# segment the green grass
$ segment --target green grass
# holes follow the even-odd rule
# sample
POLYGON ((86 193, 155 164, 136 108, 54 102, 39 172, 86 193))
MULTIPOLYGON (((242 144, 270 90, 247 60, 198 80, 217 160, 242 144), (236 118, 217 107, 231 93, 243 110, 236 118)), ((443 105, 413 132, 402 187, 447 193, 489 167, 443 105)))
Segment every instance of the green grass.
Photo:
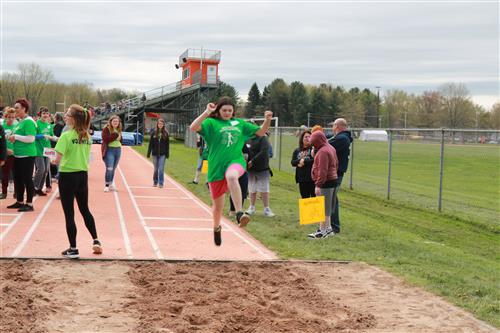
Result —
MULTIPOLYGON (((500 214, 500 148, 496 145, 471 145, 465 146, 449 144, 445 146, 442 212, 467 219, 478 220, 494 224, 498 222, 500 214)), ((400 203, 408 203, 425 208, 437 210, 438 206, 440 149, 440 144, 429 144, 404 141, 393 141, 393 150, 391 186, 391 199, 400 203)), ((353 188, 358 192, 377 196, 385 199, 387 194, 388 162, 388 143, 376 142, 364 142, 356 140, 354 144, 353 171, 353 188)), ((281 170, 294 174, 294 169, 290 166, 291 155, 297 144, 297 137, 290 135, 283 135, 281 145, 281 170)), ((343 179, 344 186, 349 186, 350 168, 343 179)), ((279 159, 274 159, 272 163, 274 169, 279 169, 279 159)), ((279 153, 279 144, 275 149, 279 153)))
MULTIPOLYGON (((361 261, 378 266, 403 278, 407 281, 444 297, 453 303, 469 311, 479 318, 500 328, 499 275, 500 271, 498 242, 500 231, 498 224, 480 219, 473 219, 436 212, 414 204, 397 201, 387 201, 364 191, 349 191, 345 185, 340 194, 342 233, 326 241, 311 241, 305 238, 316 226, 299 226, 298 221, 298 190, 291 173, 276 171, 271 181, 271 207, 278 216, 268 220, 258 213, 248 227, 249 232, 282 258, 361 261)), ((205 202, 210 203, 209 191, 202 185, 186 184, 193 178, 197 157, 195 150, 185 147, 181 144, 171 144, 171 156, 166 165, 167 173, 182 183, 205 202)), ((138 152, 145 153, 145 147, 137 147, 138 152)), ((408 181, 418 183, 413 178, 408 181)))

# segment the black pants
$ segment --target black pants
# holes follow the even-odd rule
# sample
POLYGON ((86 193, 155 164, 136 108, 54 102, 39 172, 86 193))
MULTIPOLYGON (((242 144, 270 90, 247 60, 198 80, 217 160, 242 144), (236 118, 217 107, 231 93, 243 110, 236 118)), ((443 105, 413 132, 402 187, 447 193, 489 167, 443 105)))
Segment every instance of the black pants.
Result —
POLYGON ((14 180, 16 195, 16 199, 19 203, 24 202, 24 193, 26 189, 27 198, 26 203, 32 204, 34 193, 33 175, 35 159, 34 157, 30 157, 18 158, 16 157, 14 161, 14 180))
MULTIPOLYGON (((242 194, 242 207, 244 203, 244 202, 248 195, 248 173, 246 172, 238 179, 242 194)), ((234 203, 233 202, 231 196, 230 198, 230 211, 235 211, 234 203)))
POLYGON ((301 198, 308 198, 315 197, 315 186, 314 182, 301 182, 297 184, 299 184, 299 188, 301 196, 301 198))
POLYGON ((72 247, 76 247, 76 240, 77 230, 74 218, 74 201, 75 197, 86 226, 93 239, 97 239, 97 234, 94 219, 88 207, 88 174, 84 171, 79 172, 60 172, 59 175, 59 183, 58 183, 61 201, 66 221, 66 229, 71 248, 72 247))

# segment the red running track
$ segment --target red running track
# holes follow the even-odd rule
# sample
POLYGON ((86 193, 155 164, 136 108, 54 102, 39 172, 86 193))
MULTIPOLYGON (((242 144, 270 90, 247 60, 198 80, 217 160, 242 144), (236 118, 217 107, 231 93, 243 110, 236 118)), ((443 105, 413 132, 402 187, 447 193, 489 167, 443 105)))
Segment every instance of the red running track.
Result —
MULTIPOLYGON (((103 255, 92 255, 92 239, 85 227, 75 202, 75 216, 78 230, 77 243, 81 258, 106 259, 163 259, 186 260, 270 260, 277 259, 276 255, 263 246, 246 232, 227 219, 223 218, 223 245, 219 247, 214 246, 211 216, 211 208, 171 178, 165 175, 165 187, 161 189, 152 187, 153 164, 130 147, 124 147, 118 169, 115 174, 115 183, 117 190, 103 193, 105 165, 100 158, 100 147, 94 144, 92 154, 95 157, 91 163, 89 175, 89 207, 96 221, 97 232, 103 246, 103 255)), ((20 213, 5 207, 15 201, 11 198, 0 201, 0 257, 60 257, 60 252, 68 247, 64 216, 58 195, 57 184, 54 184, 52 193, 46 197, 36 197, 34 202, 35 212, 20 213)))

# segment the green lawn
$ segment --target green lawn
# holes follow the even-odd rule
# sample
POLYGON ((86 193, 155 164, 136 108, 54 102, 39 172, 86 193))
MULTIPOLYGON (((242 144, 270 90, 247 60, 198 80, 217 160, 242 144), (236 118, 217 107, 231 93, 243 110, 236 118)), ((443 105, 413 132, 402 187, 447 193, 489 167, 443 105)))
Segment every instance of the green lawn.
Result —
MULTIPOLYGON (((310 241, 305 235, 313 230, 315 226, 299 226, 298 221, 298 190, 291 173, 276 171, 271 183, 271 207, 278 216, 270 219, 262 216, 262 206, 257 206, 259 212, 247 228, 250 233, 282 258, 332 260, 356 260, 375 265, 402 277, 407 281, 444 297, 453 303, 469 311, 479 318, 500 328, 500 284, 499 238, 500 230, 498 224, 483 218, 466 218, 461 214, 443 214, 424 208, 419 202, 415 204, 401 200, 387 201, 366 191, 347 191, 346 181, 340 194, 342 233, 324 241, 310 241)), ((210 203, 209 193, 205 186, 188 184, 193 178, 197 157, 196 151, 174 143, 171 147, 171 159, 167 161, 166 168, 167 173, 182 183, 205 202, 210 203)), ((480 196, 482 186, 491 189, 492 185, 486 181, 475 183, 476 188, 463 195, 480 196)), ((417 178, 430 179, 423 167, 417 178)), ((367 146, 366 151, 378 158, 377 150, 367 146)), ((423 181, 409 177, 406 184, 417 184, 423 181)), ((382 162, 372 161, 373 168, 382 169, 382 162)), ((360 165, 358 173, 359 177, 369 169, 360 165)), ((137 147, 138 151, 145 154, 145 147, 137 147)), ((492 203, 499 204, 490 198, 482 198, 492 203)), ((405 167, 401 159, 400 168, 405 167)))
MULTIPOLYGON (((494 224, 498 223, 500 212, 500 148, 496 145, 471 145, 465 146, 449 144, 445 146, 443 189, 443 212, 473 221, 477 220, 494 224)), ((437 210, 438 204, 440 149, 440 144, 432 144, 398 141, 393 141, 393 150, 391 186, 391 199, 401 203, 409 203, 425 208, 437 210)), ((377 196, 385 199, 387 194, 388 162, 388 143, 376 142, 365 142, 356 140, 354 144, 353 185, 354 191, 377 196)), ((281 170, 291 173, 295 172, 290 163, 292 152, 297 146, 297 137, 290 135, 283 135, 281 145, 281 170)), ((350 169, 346 174, 343 182, 344 186, 349 186, 350 169)), ((279 169, 279 159, 273 159, 272 164, 275 169, 279 169)), ((278 140, 278 145, 275 149, 278 156, 280 145, 278 140)))

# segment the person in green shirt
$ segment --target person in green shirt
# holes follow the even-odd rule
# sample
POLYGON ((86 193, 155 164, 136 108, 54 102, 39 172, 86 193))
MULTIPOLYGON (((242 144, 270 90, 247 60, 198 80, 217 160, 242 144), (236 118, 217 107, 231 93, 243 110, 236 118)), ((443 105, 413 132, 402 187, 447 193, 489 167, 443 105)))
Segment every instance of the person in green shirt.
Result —
POLYGON ((2 192, 0 195, 0 199, 5 199, 7 196, 10 175, 13 170, 14 164, 14 147, 13 143, 6 139, 13 134, 13 130, 16 124, 15 113, 15 109, 11 107, 6 107, 3 111, 3 118, 4 116, 3 127, 5 132, 7 155, 4 165, 2 167, 2 192))
POLYGON ((205 111, 189 125, 191 130, 198 133, 205 141, 209 148, 208 159, 208 173, 207 177, 213 204, 213 216, 214 238, 215 245, 220 246, 222 241, 220 221, 224 204, 225 194, 228 188, 235 205, 237 223, 244 228, 250 221, 250 216, 242 211, 242 194, 238 179, 245 172, 246 162, 242 153, 243 146, 247 140, 255 135, 264 136, 270 125, 272 118, 272 111, 265 111, 265 120, 261 127, 235 117, 234 105, 230 97, 223 97, 215 104, 209 103, 205 111))
POLYGON ((36 123, 29 115, 30 103, 25 98, 17 99, 14 107, 16 116, 19 120, 18 124, 13 128, 12 133, 7 139, 13 144, 14 162, 14 179, 16 196, 17 202, 8 206, 6 208, 16 209, 20 212, 28 212, 34 210, 32 203, 34 194, 33 173, 35 156, 36 156, 35 138, 36 132, 36 123), (24 193, 26 190, 26 203, 24 203, 24 193))
POLYGON ((51 148, 51 144, 50 141, 57 141, 57 137, 54 136, 53 127, 54 125, 50 123, 51 118, 50 113, 47 107, 41 106, 38 114, 39 118, 37 121, 37 134, 35 137, 36 149, 37 153, 35 159, 35 171, 34 182, 35 194, 41 196, 46 196, 47 194, 42 190, 47 176, 50 172, 50 159, 43 155, 44 151, 44 148, 51 148))
POLYGON ((90 123, 90 115, 80 105, 72 104, 66 113, 66 119, 69 129, 61 135, 55 147, 56 157, 53 163, 59 166, 59 179, 58 183, 61 201, 66 221, 66 229, 70 245, 68 249, 62 252, 63 256, 74 259, 79 257, 79 252, 77 248, 76 241, 77 230, 74 218, 74 199, 76 198, 77 204, 86 226, 93 239, 93 254, 102 254, 102 248, 97 236, 95 221, 88 207, 88 166, 92 140, 88 131, 90 123))

